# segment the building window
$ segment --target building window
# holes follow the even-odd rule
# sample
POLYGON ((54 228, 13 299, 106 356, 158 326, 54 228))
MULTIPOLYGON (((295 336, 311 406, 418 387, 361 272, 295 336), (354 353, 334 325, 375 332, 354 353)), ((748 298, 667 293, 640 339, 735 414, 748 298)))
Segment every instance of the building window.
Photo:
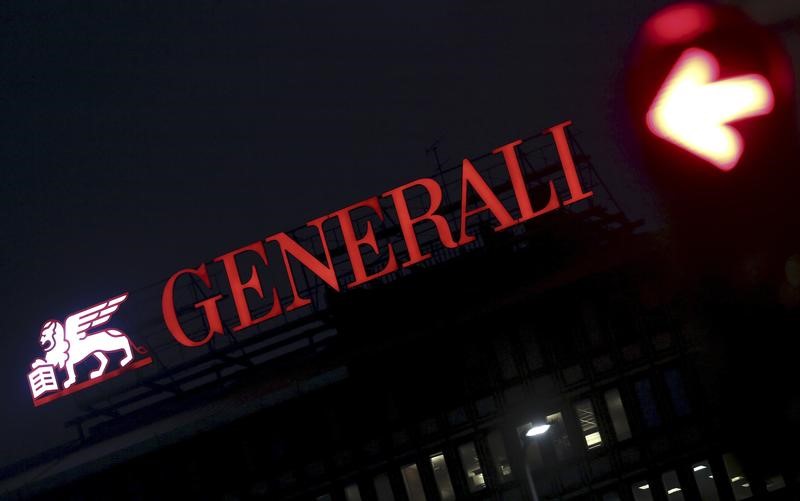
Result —
POLYGON ((416 464, 410 464, 404 467, 403 467, 401 471, 407 496, 409 501, 426 501, 426 498, 423 486, 421 480, 418 468, 416 464))
POLYGON ((676 471, 672 470, 664 473, 662 476, 662 481, 667 498, 670 501, 684 501, 683 491, 680 485, 679 479, 676 471))
POLYGON ((753 496, 748 479, 744 475, 740 465, 737 459, 733 454, 728 453, 723 455, 723 460, 734 495, 736 501, 747 499, 753 496))
POLYGON ((389 478, 387 474, 383 473, 378 475, 374 478, 373 483, 376 493, 377 501, 395 501, 393 492, 389 478))
POLYGON ((559 460, 563 460, 568 457, 571 448, 563 418, 561 412, 556 412, 556 413, 546 416, 546 423, 551 426, 546 435, 550 437, 553 442, 556 454, 559 460))
POLYGON ((483 472, 474 443, 469 442, 461 445, 458 449, 459 454, 463 468, 467 481, 469 492, 473 493, 485 488, 486 486, 483 472))
POLYGON ((782 475, 778 474, 770 477, 766 481, 766 488, 768 492, 771 492, 779 490, 785 487, 785 481, 782 475))
POLYGON ((442 453, 431 455, 430 460, 441 501, 454 501, 456 498, 445 459, 442 453))
POLYGON ((634 501, 653 501, 653 497, 650 485, 647 481, 643 481, 635 483, 630 487, 632 492, 634 501))
POLYGON ((500 430, 495 430, 488 434, 487 440, 489 448, 499 481, 502 483, 513 479, 512 471, 506 450, 502 434, 500 430))
POLYGON ((316 499, 316 501, 332 501, 332 498, 330 494, 323 494, 325 495, 318 496, 316 499))
POLYGON ((605 400, 617 441, 623 441, 632 437, 627 417, 619 390, 615 388, 607 391, 604 393, 605 400))
POLYGON ((674 411, 677 416, 682 417, 689 415, 691 411, 690 405, 686 394, 681 373, 678 369, 669 369, 664 372, 664 377, 674 411))
POLYGON ((595 413, 590 399, 585 399, 576 403, 574 406, 588 450, 594 449, 602 446, 602 438, 598 428, 595 413))
POLYGON ((346 501, 361 501, 360 491, 357 484, 353 483, 346 487, 344 492, 346 501))
POLYGON ((659 415, 655 398, 653 392, 651 382, 647 379, 643 379, 635 383, 634 387, 645 424, 648 428, 658 427, 661 423, 661 419, 659 415))
POLYGON ((618 493, 616 492, 607 492, 609 493, 605 493, 602 497, 602 501, 621 501, 621 499, 618 493))
POLYGON ((693 465, 692 467, 694 479, 699 491, 701 499, 705 501, 718 501, 719 497, 713 477, 713 474, 708 461, 703 461, 693 465))

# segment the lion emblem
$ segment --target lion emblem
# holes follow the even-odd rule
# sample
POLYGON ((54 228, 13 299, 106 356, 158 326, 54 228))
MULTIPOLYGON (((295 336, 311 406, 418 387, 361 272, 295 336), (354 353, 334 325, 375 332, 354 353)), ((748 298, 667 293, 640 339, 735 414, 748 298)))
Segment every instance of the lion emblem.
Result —
POLYGON ((75 365, 92 356, 98 360, 99 366, 89 374, 89 379, 95 379, 105 374, 109 361, 107 353, 122 351, 125 356, 119 361, 120 368, 128 365, 134 358, 134 352, 141 354, 147 353, 146 349, 134 345, 123 331, 111 328, 90 333, 89 329, 107 323, 129 294, 125 293, 83 310, 68 317, 63 324, 55 320, 49 320, 43 324, 39 340, 41 346, 45 353, 44 358, 35 360, 31 365, 31 369, 43 368, 41 373, 32 372, 29 376, 34 396, 59 387, 54 379, 53 367, 67 372, 67 378, 63 383, 63 388, 67 389, 76 382, 75 365), (49 373, 43 371, 49 368, 49 373), (37 373, 38 379, 33 377, 37 373))

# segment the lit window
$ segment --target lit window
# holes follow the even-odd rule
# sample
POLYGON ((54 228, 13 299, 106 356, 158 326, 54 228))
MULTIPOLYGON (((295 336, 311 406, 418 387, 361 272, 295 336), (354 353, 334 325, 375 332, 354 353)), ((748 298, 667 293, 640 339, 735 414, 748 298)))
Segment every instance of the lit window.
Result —
POLYGON ((669 501, 683 501, 685 498, 676 471, 672 470, 662 474, 662 482, 669 501))
POLYGON ((418 468, 416 464, 410 464, 404 467, 403 467, 401 471, 407 496, 409 501, 426 501, 426 498, 423 486, 421 480, 418 468))
POLYGON ((635 391, 646 426, 650 428, 659 426, 661 423, 661 419, 659 415, 655 398, 653 393, 651 384, 649 380, 645 379, 636 382, 634 386, 635 391))
POLYGON ((590 450, 602 446, 602 438, 598 429, 597 422, 592 404, 589 398, 576 403, 574 407, 580 424, 587 448, 590 450))
POLYGON ((728 476, 734 495, 735 500, 737 501, 750 498, 753 494, 748 480, 744 475, 737 459, 733 454, 728 453, 723 455, 723 459, 728 476))
POLYGON ((713 477, 713 474, 709 464, 707 461, 694 464, 692 467, 694 478, 700 494, 700 498, 705 501, 718 501, 719 497, 713 477))
POLYGON ((344 492, 346 501, 361 501, 360 491, 357 484, 351 484, 346 487, 344 492))
POLYGON ((678 369, 670 369, 664 372, 664 376, 666 384, 675 414, 680 417, 689 415, 691 411, 688 399, 685 390, 681 374, 678 369))
POLYGON ((467 481, 468 488, 471 493, 482 489, 486 487, 483 471, 479 460, 475 446, 473 442, 469 442, 460 446, 458 449, 459 454, 467 481))
POLYGON ((443 454, 439 453, 430 457, 430 461, 439 493, 441 501, 451 501, 455 500, 455 496, 448 469, 443 454))
POLYGON ((558 459, 561 460, 565 459, 569 454, 571 446, 561 412, 556 412, 556 413, 546 416, 546 423, 551 426, 546 435, 548 437, 553 441, 554 446, 558 459))
POLYGON ((490 452, 496 469, 497 475, 501 483, 513 479, 512 471, 503 439, 502 433, 498 430, 494 430, 488 435, 487 439, 490 452))
POLYGON ((631 490, 633 497, 634 501, 653 501, 652 489, 647 481, 641 481, 632 485, 631 490))
POLYGON ((383 473, 378 475, 374 478, 373 482, 377 497, 377 501, 395 501, 394 495, 392 490, 391 485, 389 478, 387 474, 383 473))
POLYGON ((605 392, 605 399, 616 437, 618 441, 622 441, 631 438, 631 432, 619 390, 615 388, 605 392))

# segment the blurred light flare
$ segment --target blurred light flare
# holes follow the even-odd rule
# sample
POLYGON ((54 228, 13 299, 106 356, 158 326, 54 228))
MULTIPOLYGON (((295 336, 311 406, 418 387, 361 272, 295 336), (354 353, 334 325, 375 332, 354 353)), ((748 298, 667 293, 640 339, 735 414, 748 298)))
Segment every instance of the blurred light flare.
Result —
POLYGON ((534 426, 527 431, 525 435, 528 437, 532 437, 541 435, 547 432, 552 425, 546 424, 542 425, 534 426))
POLYGON ((644 27, 644 33, 650 42, 660 44, 672 44, 684 42, 695 38, 701 34, 712 29, 714 25, 714 17, 708 6, 695 3, 687 3, 668 7, 651 18, 644 27))
POLYGON ((774 98, 769 82, 761 75, 749 74, 717 81, 719 74, 719 63, 711 53, 698 48, 690 48, 683 52, 662 86, 646 116, 647 126, 654 134, 683 148, 708 161, 723 171, 729 171, 735 167, 744 149, 744 142, 737 130, 725 124, 740 119, 768 114, 774 108, 774 98))

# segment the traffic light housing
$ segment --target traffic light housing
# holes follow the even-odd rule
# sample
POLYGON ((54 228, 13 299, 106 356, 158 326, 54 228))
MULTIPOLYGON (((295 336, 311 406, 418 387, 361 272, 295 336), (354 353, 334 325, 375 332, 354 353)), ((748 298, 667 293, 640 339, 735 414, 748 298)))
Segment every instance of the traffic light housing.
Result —
POLYGON ((777 35, 732 6, 687 2, 673 5, 656 13, 642 26, 628 64, 625 86, 632 136, 651 188, 661 201, 677 269, 683 273, 682 301, 692 313, 687 316, 688 329, 704 333, 693 352, 701 378, 716 382, 713 398, 723 418, 715 431, 740 453, 753 477, 762 478, 774 468, 793 463, 799 443, 794 431, 800 423, 800 398, 794 388, 796 355, 800 345, 799 273, 794 272, 800 251, 800 161, 792 64, 777 35))
POLYGON ((641 29, 628 65, 626 89, 633 134, 640 149, 641 163, 666 209, 666 216, 685 265, 726 274, 732 279, 747 279, 736 275, 745 263, 768 249, 774 259, 785 259, 798 249, 798 232, 788 236, 787 231, 797 227, 797 188, 800 175, 792 63, 776 35, 734 7, 693 2, 675 4, 654 14, 641 29), (722 155, 715 159, 713 149, 721 144, 722 155), (726 146, 740 149, 727 156, 726 146))

